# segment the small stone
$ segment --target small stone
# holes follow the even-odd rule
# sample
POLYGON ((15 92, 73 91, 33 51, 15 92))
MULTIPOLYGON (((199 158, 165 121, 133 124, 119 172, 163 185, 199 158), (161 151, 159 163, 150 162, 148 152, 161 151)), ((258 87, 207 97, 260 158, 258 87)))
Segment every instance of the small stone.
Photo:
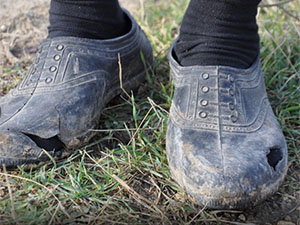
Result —
POLYGON ((32 205, 36 203, 36 199, 31 199, 27 202, 31 205, 32 205))
POLYGON ((3 25, 0 26, 0 31, 2 32, 6 32, 7 30, 7 26, 3 24, 3 25))
POLYGON ((290 216, 287 216, 283 219, 286 221, 291 221, 292 220, 290 216))
POLYGON ((38 48, 36 47, 25 47, 25 49, 26 53, 31 54, 35 54, 38 50, 38 48))
POLYGON ((241 214, 241 216, 240 214, 238 218, 242 221, 245 222, 246 220, 246 219, 245 215, 241 214))

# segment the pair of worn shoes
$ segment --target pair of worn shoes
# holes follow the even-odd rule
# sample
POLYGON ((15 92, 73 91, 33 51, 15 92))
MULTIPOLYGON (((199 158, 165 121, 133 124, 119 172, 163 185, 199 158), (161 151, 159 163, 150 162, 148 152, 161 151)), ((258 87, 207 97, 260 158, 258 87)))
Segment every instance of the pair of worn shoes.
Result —
MULTIPOLYGON (((212 208, 236 208, 241 209, 256 204, 277 190, 287 171, 287 149, 283 135, 270 106, 266 93, 259 59, 247 70, 221 66, 199 66, 181 67, 173 54, 172 45, 169 56, 172 77, 176 87, 170 112, 167 134, 167 154, 171 173, 178 184, 200 204, 212 208)), ((121 37, 108 40, 97 40, 69 37, 46 39, 41 45, 31 69, 18 86, 0 99, 0 166, 13 167, 34 164, 49 160, 49 156, 62 157, 63 148, 72 149, 78 148, 87 143, 95 134, 90 130, 97 125, 102 110, 106 103, 121 92, 121 87, 127 90, 137 87, 144 79, 146 72, 152 66, 152 51, 151 46, 145 35, 132 17, 127 13, 132 22, 132 27, 129 33, 121 37)))

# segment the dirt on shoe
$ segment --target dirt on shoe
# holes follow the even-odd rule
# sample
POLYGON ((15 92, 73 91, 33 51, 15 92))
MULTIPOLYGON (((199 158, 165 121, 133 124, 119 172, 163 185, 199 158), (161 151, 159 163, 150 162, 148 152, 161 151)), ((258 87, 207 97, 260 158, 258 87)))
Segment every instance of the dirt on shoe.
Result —
MULTIPOLYGON (((14 87, 27 72, 38 49, 39 44, 45 37, 47 33, 48 19, 48 13, 50 0, 32 0, 28 1, 20 0, 0 0, 0 96, 6 94, 10 88, 14 87)), ((300 191, 296 192, 294 188, 284 182, 277 193, 256 207, 242 212, 224 211, 220 210, 208 212, 215 218, 218 218, 220 221, 231 221, 227 224, 237 224, 300 225, 300 191)), ((144 184, 135 189, 140 195, 151 200, 156 198, 152 191, 155 187, 150 186, 148 180, 145 181, 143 176, 140 182, 144 184), (147 185, 151 187, 149 193, 145 187, 147 185), (150 197, 146 194, 152 193, 150 197)), ((1 177, 0 197, 6 201, 9 199, 9 190, 5 188, 6 184, 5 178, 1 177)), ((131 7, 135 11, 142 1, 138 0, 121 0, 126 8, 131 7)), ((295 182, 299 181, 300 173, 299 165, 296 167, 290 168, 288 174, 293 174, 295 182)), ((182 194, 179 199, 172 193, 164 192, 162 196, 165 194, 168 198, 172 198, 173 205, 183 205, 178 203, 182 201, 182 194)), ((17 189, 23 185, 16 185, 12 190, 18 192, 22 191, 26 197, 29 191, 17 189)), ((4 219, 11 216, 11 210, 7 209, 1 213, 4 219)), ((175 215, 183 209, 179 208, 173 211, 169 211, 170 215, 175 215)), ((28 205, 36 200, 28 198, 28 205)), ((197 214, 192 214, 193 218, 197 214)), ((152 0, 156 2, 161 0, 152 0)), ((130 197, 124 196, 125 199, 130 197)), ((217 224, 225 224, 223 222, 217 224)))

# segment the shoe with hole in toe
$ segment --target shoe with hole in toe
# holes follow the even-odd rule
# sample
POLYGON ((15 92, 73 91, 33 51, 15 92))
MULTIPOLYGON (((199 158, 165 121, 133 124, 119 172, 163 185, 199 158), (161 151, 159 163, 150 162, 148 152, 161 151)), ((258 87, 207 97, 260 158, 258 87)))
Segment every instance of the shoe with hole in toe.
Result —
POLYGON ((224 66, 197 66, 183 67, 178 64, 171 49, 169 56, 172 77, 175 88, 168 124, 166 145, 167 155, 171 173, 176 182, 201 205, 211 208, 234 209, 244 209, 257 204, 275 192, 284 178, 287 171, 287 147, 284 137, 267 98, 261 66, 258 58, 249 69, 240 69, 224 66))
POLYGON ((121 87, 127 91, 137 88, 144 80, 147 70, 152 66, 152 51, 150 43, 143 32, 132 17, 126 12, 132 23, 131 31, 122 37, 106 40, 98 40, 70 37, 59 37, 45 40, 40 47, 35 60, 30 70, 21 82, 5 96, 0 99, 0 167, 5 164, 7 168, 25 164, 30 165, 50 160, 49 155, 55 157, 62 157, 62 148, 75 149, 85 144, 96 134, 90 130, 98 124, 101 112, 106 103, 116 96, 121 93, 121 87))

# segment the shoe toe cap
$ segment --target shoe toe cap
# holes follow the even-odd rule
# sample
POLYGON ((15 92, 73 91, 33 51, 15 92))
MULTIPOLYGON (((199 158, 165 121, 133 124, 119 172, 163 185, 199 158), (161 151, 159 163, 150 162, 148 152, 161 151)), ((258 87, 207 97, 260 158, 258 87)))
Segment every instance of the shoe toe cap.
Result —
POLYGON ((223 134, 221 144, 218 132, 211 131, 184 129, 176 125, 169 121, 168 133, 167 139, 173 142, 167 141, 167 154, 171 172, 174 178, 185 191, 198 201, 199 204, 208 206, 210 208, 235 208, 242 209, 258 203, 277 190, 286 173, 287 167, 287 151, 283 135, 277 130, 273 128, 273 133, 269 133, 268 140, 264 140, 267 127, 262 128, 257 132, 250 134, 223 134), (270 161, 270 155, 273 155, 272 164, 270 161))

